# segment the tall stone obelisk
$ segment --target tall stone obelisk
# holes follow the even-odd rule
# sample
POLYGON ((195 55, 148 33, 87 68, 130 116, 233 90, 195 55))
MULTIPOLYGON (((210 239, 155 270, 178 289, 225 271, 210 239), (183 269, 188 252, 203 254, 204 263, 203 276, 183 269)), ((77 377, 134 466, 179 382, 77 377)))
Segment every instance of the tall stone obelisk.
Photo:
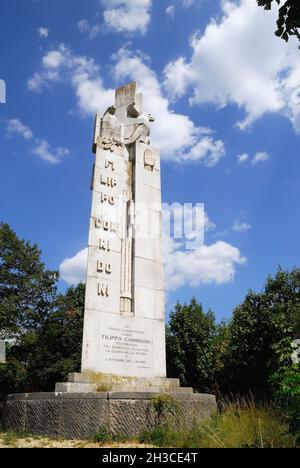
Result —
POLYGON ((92 209, 89 232, 87 277, 82 362, 82 373, 97 373, 133 377, 166 377, 165 344, 164 290, 163 281, 161 185, 160 178, 160 158, 159 151, 150 146, 150 123, 154 119, 143 111, 143 95, 136 92, 136 83, 132 83, 116 90, 115 104, 106 111, 102 117, 99 113, 96 118, 93 150, 96 156, 92 180, 92 209))

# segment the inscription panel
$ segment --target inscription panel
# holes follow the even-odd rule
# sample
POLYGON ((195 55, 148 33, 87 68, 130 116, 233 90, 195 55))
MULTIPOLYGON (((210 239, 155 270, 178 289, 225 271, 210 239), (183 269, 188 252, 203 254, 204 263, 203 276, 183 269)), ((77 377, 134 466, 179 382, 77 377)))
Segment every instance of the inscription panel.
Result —
POLYGON ((102 371, 115 374, 132 376, 136 375, 145 376, 149 375, 153 370, 153 326, 152 321, 135 318, 134 320, 126 317, 109 314, 101 314, 100 323, 99 348, 99 364, 102 371))

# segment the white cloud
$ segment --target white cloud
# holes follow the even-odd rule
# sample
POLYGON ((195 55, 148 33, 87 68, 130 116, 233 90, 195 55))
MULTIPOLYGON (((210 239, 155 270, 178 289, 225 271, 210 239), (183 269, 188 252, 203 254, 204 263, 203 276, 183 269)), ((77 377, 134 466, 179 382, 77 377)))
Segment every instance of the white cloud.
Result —
POLYGON ((238 162, 241 164, 245 163, 249 158, 249 155, 246 153, 242 153, 244 154, 237 155, 238 162))
POLYGON ((75 92, 79 109, 83 114, 95 113, 105 109, 111 105, 114 100, 114 90, 104 88, 100 73, 100 69, 93 59, 73 54, 69 48, 61 44, 57 50, 50 51, 43 57, 42 61, 41 70, 35 74, 28 82, 29 89, 37 92, 55 82, 64 81, 70 82, 75 92))
POLYGON ((40 27, 38 30, 38 33, 41 38, 47 38, 49 35, 49 29, 44 27, 40 27))
POLYGON ((152 4, 152 0, 100 0, 100 2, 104 8, 103 16, 105 23, 109 29, 117 32, 132 33, 136 32, 145 33, 151 18, 150 12, 152 4))
POLYGON ((87 262, 88 250, 87 248, 78 252, 75 256, 71 258, 67 258, 60 264, 59 268, 59 272, 60 276, 67 284, 72 285, 76 285, 81 282, 86 282, 87 262))
POLYGON ((88 20, 84 19, 83 19, 78 22, 78 28, 80 32, 84 33, 89 32, 90 28, 90 25, 88 20))
POLYGON ((163 95, 161 85, 154 71, 146 64, 140 56, 132 53, 127 48, 122 48, 115 56, 116 61, 115 70, 115 75, 118 81, 124 81, 125 79, 134 80, 139 84, 140 90, 144 93, 145 103, 145 109, 152 114, 156 119, 151 132, 153 144, 161 150, 163 158, 179 162, 190 161, 200 161, 205 165, 211 167, 217 163, 225 154, 225 150, 223 142, 219 140, 215 141, 211 135, 211 131, 206 128, 198 127, 192 122, 188 116, 176 113, 171 110, 169 101, 163 95))
POLYGON ((183 96, 188 89, 192 89, 191 104, 200 104, 206 102, 210 102, 220 107, 233 103, 245 110, 245 118, 237 124, 243 129, 267 113, 278 112, 290 119, 296 131, 300 132, 300 67, 299 52, 295 41, 291 40, 288 44, 274 36, 274 26, 277 15, 276 8, 267 12, 257 6, 256 2, 252 0, 240 0, 236 2, 225 0, 221 2, 223 15, 220 21, 212 20, 205 30, 203 35, 196 34, 191 38, 192 55, 191 60, 182 57, 168 64, 165 69, 165 87, 173 98, 183 96))
POLYGON ((267 152, 257 152, 251 162, 252 165, 254 165, 258 163, 267 161, 269 158, 269 156, 267 152))
POLYGON ((50 52, 45 56, 44 56, 42 61, 43 65, 47 68, 54 69, 58 68, 63 63, 65 56, 63 52, 65 51, 63 50, 56 50, 50 52))
POLYGON ((251 229, 251 225, 246 222, 238 221, 237 221, 233 224, 232 229, 236 232, 243 233, 249 231, 247 230, 251 229))
POLYGON ((223 241, 219 241, 211 245, 204 245, 196 250, 186 251, 180 250, 181 244, 169 238, 165 244, 165 286, 167 291, 173 291, 185 285, 192 287, 197 287, 203 284, 225 284, 233 281, 235 276, 236 266, 244 264, 246 260, 240 253, 239 249, 223 241))
POLYGON ((190 83, 193 79, 194 75, 194 71, 192 66, 186 62, 186 58, 180 57, 176 61, 168 63, 164 70, 164 86, 168 95, 174 100, 178 97, 180 97, 184 95, 190 83))
POLYGON ((182 155, 182 159, 186 161, 203 161, 204 165, 208 167, 214 167, 222 157, 225 156, 225 150, 224 143, 220 140, 215 141, 211 136, 204 136, 194 146, 186 151, 182 155))
POLYGON ((88 20, 84 19, 78 22, 78 28, 81 33, 83 33, 87 34, 90 40, 94 39, 99 33, 101 30, 101 25, 97 24, 93 25, 90 24, 88 20))
MULTIPOLYGON (((233 281, 235 276, 236 266, 244 264, 247 260, 241 254, 239 249, 223 241, 219 241, 209 246, 204 245, 197 250, 185 251, 180 250, 181 244, 169 238, 165 239, 164 252, 165 286, 167 291, 174 291, 185 285, 193 287, 197 287, 203 284, 225 284, 233 281)), ((68 285, 75 285, 86 280, 87 258, 88 248, 80 251, 72 257, 64 260, 59 267, 60 276, 68 285)))
POLYGON ((33 153, 38 156, 45 161, 46 161, 52 164, 59 164, 62 160, 62 159, 70 154, 70 152, 67 148, 61 147, 56 148, 52 148, 50 144, 45 140, 37 140, 36 145, 33 149, 33 153))
POLYGON ((172 18, 174 18, 176 10, 175 5, 170 5, 166 8, 165 12, 166 10, 166 14, 172 18))
POLYGON ((12 119, 8 121, 6 130, 8 135, 12 136, 13 135, 18 135, 23 137, 24 139, 29 140, 33 138, 33 134, 30 128, 22 123, 19 119, 12 119))
POLYGON ((34 140, 34 145, 32 149, 33 154, 38 156, 45 161, 49 162, 53 164, 57 164, 61 162, 64 158, 70 154, 70 150, 64 147, 52 148, 50 144, 44 139, 34 138, 33 133, 29 127, 25 125, 18 119, 12 119, 7 122, 6 132, 8 136, 18 135, 22 137, 27 140, 34 140))

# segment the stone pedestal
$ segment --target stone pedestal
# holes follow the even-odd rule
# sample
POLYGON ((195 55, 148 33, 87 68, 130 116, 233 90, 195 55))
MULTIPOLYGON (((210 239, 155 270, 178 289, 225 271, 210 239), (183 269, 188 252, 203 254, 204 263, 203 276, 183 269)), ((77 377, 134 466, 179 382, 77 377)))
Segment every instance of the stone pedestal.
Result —
POLYGON ((94 437, 101 429, 106 428, 111 434, 124 436, 130 438, 138 435, 143 431, 151 429, 163 420, 167 420, 174 429, 182 429, 209 417, 216 409, 216 402, 214 396, 210 395, 187 393, 167 393, 174 397, 174 405, 162 414, 157 414, 152 400, 156 393, 112 392, 102 392, 98 393, 73 394, 61 393, 49 393, 9 395, 4 410, 4 415, 2 423, 3 430, 31 434, 38 436, 61 437, 68 439, 82 439, 94 437))
POLYGON ((180 387, 179 379, 163 378, 124 377, 110 374, 90 373, 73 373, 69 375, 68 382, 62 383, 56 383, 55 392, 60 393, 88 393, 108 391, 111 392, 131 392, 162 393, 166 392, 179 393, 193 393, 193 389, 188 387, 180 387))

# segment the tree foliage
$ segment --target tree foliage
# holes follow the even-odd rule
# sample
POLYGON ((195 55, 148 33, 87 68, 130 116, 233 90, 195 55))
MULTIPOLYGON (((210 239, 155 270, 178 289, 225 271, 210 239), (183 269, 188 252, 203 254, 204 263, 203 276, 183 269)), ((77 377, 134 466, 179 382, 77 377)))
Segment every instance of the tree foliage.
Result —
POLYGON ((56 381, 64 380, 69 372, 79 370, 80 362, 85 287, 81 284, 68 290, 65 295, 57 295, 56 284, 58 272, 47 270, 41 259, 41 253, 37 246, 18 238, 11 228, 3 222, 0 226, 0 337, 7 342, 7 364, 0 366, 0 394, 23 392, 53 390, 56 381))
POLYGON ((214 382, 214 375, 216 363, 215 342, 217 331, 214 314, 210 311, 206 314, 201 306, 194 297, 189 305, 182 305, 178 302, 170 315, 169 325, 167 328, 167 361, 168 375, 171 377, 179 377, 183 385, 192 386, 195 390, 200 391, 207 392, 211 390, 214 382))
POLYGON ((19 239, 14 232, 7 224, 1 223, 0 226, 0 338, 11 340, 15 343, 21 340, 22 336, 31 330, 35 330, 41 326, 52 311, 52 306, 56 293, 56 283, 58 272, 47 270, 41 260, 41 252, 36 245, 32 245, 24 240, 19 239))
POLYGON ((61 294, 57 298, 54 310, 37 334, 38 340, 35 346, 35 351, 32 357, 28 371, 30 387, 36 390, 47 391, 53 391, 56 382, 65 381, 70 372, 80 372, 83 325, 85 290, 85 285, 80 283, 77 287, 73 287, 68 289, 65 295, 61 294))
POLYGON ((276 35, 286 41, 288 41, 290 36, 296 36, 300 42, 300 4, 299 0, 257 0, 258 5, 264 7, 265 10, 270 10, 275 4, 275 2, 280 6, 279 11, 277 23, 277 29, 275 32, 276 35))
POLYGON ((295 269, 291 272, 280 269, 274 278, 269 277, 263 291, 259 294, 250 291, 241 305, 235 309, 229 328, 229 341, 223 357, 224 366, 219 377, 219 382, 222 389, 228 392, 239 393, 246 393, 250 391, 262 398, 272 396, 272 376, 284 365, 291 366, 292 344, 293 340, 300 335, 300 269, 295 269))

